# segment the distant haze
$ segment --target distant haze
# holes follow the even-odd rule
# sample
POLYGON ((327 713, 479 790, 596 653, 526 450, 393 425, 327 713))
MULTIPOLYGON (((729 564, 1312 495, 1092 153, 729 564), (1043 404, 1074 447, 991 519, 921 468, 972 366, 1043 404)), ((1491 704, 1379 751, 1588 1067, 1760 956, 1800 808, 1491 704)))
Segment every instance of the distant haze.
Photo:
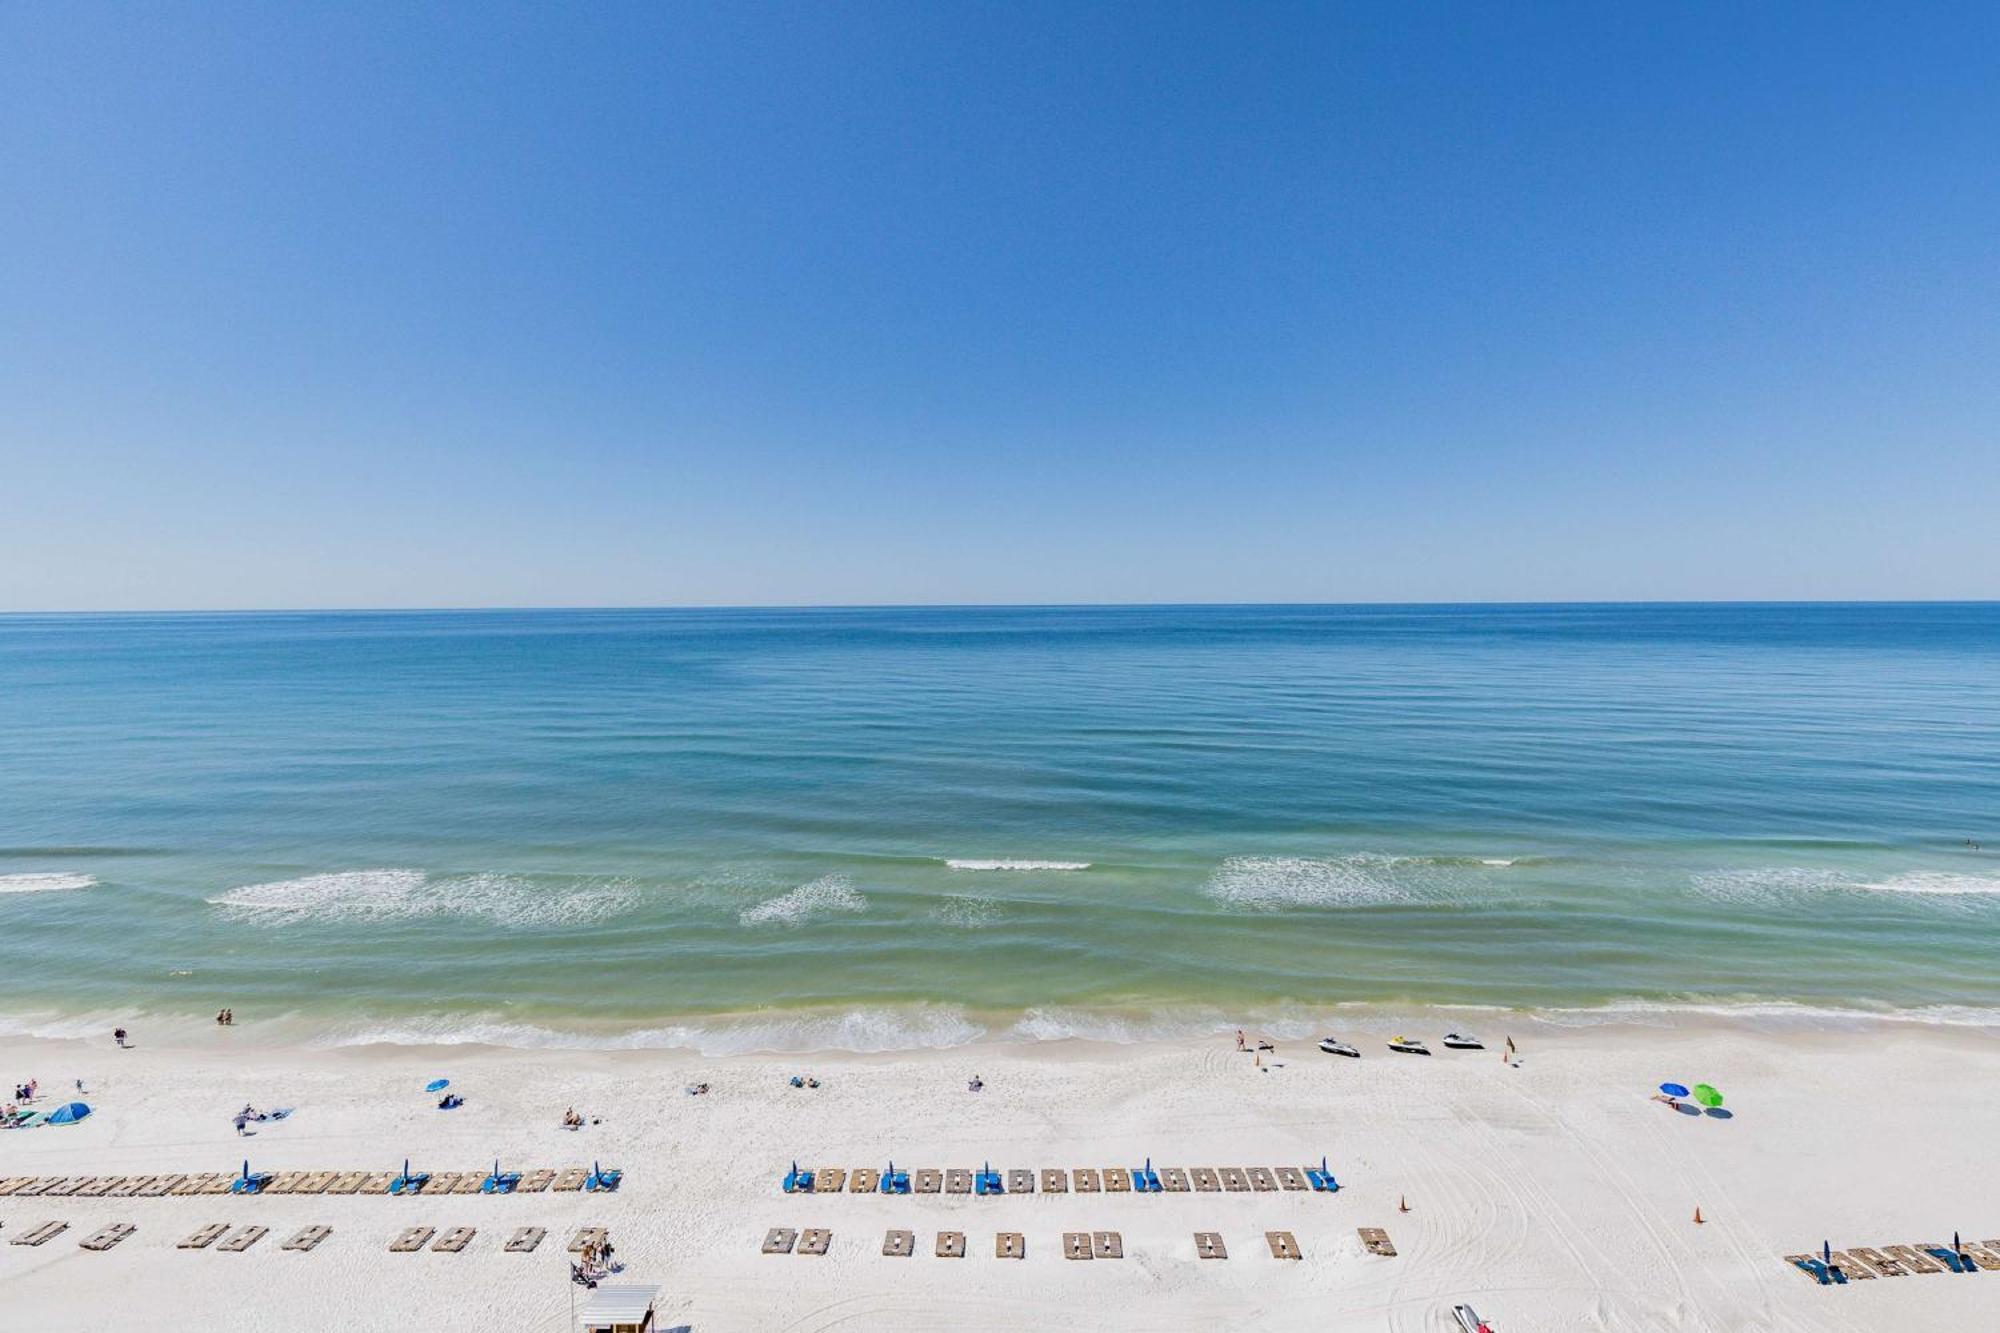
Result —
POLYGON ((2000 9, 1773 4, 1662 7, 1375 5, 147 6, 11 5, 0 29, 0 609, 889 603, 1982 598, 2000 593, 2000 160, 2000 9))

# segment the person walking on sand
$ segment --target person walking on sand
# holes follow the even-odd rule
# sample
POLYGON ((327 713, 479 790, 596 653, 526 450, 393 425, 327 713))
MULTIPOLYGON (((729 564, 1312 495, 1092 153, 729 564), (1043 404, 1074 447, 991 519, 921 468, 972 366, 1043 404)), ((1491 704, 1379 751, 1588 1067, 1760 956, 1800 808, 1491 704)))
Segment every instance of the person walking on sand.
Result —
POLYGON ((1236 1032, 1236 1049, 1240 1052, 1246 1051, 1246 1038, 1243 1030, 1239 1029, 1236 1032))
POLYGON ((121 1049, 128 1049, 128 1034, 126 1028, 120 1027, 114 1030, 114 1039, 116 1043, 121 1049))

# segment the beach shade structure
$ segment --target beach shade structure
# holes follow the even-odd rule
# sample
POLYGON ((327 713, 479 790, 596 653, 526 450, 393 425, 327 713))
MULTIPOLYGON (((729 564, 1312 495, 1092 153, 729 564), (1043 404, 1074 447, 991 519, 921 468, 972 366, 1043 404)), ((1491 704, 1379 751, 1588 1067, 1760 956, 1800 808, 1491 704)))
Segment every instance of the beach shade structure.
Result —
POLYGON ((1722 1106, 1724 1099, 1722 1094, 1711 1085, 1704 1083, 1695 1085, 1693 1092, 1694 1099, 1705 1107, 1714 1108, 1722 1106))
POLYGON ((449 1087, 451 1081, 446 1078, 439 1078, 433 1080, 426 1085, 424 1090, 428 1093, 434 1093, 442 1091, 449 1087))
POLYGON ((880 1177, 879 1190, 882 1194, 907 1195, 911 1192, 910 1176, 907 1170, 899 1171, 890 1160, 887 1170, 880 1177))
POLYGON ((72 1124, 85 1118, 92 1113, 92 1108, 83 1102, 71 1102, 55 1109, 46 1115, 44 1123, 55 1125, 72 1124))
POLYGON ((810 1170, 801 1171, 794 1159, 790 1170, 784 1178, 782 1188, 785 1193, 808 1192, 814 1187, 814 1173, 810 1170))
POLYGON ((240 1176, 230 1184, 230 1194, 259 1194, 272 1178, 269 1172, 252 1173, 246 1158, 242 1164, 240 1176))
POLYGON ((1669 1097, 1684 1098, 1690 1096, 1690 1091, 1686 1086, 1676 1083, 1669 1082, 1659 1085, 1659 1091, 1669 1097))
POLYGON ((990 1162, 982 1163, 982 1169, 975 1175, 975 1194, 980 1196, 997 1195, 1004 1193, 1003 1183, 999 1173, 990 1168, 990 1162))
POLYGON ((430 1178, 430 1173, 412 1173, 409 1159, 405 1159, 402 1172, 390 1182, 389 1193, 397 1195, 418 1193, 430 1178))
POLYGON ((488 1194, 511 1193, 520 1182, 522 1174, 502 1172, 499 1159, 495 1159, 491 1174, 480 1184, 480 1192, 488 1194))
POLYGON ((605 1170, 594 1160, 591 1174, 584 1181, 585 1190, 593 1192, 608 1192, 617 1190, 622 1179, 622 1169, 605 1170))
POLYGON ((1324 1156, 1319 1167, 1308 1167, 1305 1174, 1312 1189, 1318 1192, 1337 1192, 1340 1186, 1328 1165, 1327 1160, 1324 1156))

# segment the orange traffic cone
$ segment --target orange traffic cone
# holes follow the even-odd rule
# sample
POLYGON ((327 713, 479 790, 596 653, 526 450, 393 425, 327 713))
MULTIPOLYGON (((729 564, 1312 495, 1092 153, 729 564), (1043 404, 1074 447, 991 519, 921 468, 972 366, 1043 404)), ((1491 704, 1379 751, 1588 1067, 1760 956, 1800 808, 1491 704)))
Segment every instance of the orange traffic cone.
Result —
POLYGON ((1410 1211, 1407 1201, 1406 1196, 1399 1196, 1399 1212, 1406 1213, 1410 1211))
POLYGON ((1694 1215, 1693 1220, 1695 1224, 1701 1224, 1705 1221, 1702 1216, 1700 1208, 1697 1206, 1694 1211, 1694 1215))

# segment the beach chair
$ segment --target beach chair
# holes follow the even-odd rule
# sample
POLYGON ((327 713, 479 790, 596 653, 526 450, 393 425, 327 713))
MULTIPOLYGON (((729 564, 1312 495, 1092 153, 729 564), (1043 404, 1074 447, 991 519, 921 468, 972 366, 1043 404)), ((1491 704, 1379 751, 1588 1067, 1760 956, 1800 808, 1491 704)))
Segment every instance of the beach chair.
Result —
POLYGON ((941 1192, 943 1184, 943 1171, 936 1169, 927 1168, 914 1171, 914 1191, 919 1194, 935 1194, 941 1192))
POLYGON ((1338 1192, 1340 1185, 1324 1159, 1319 1166, 1306 1168, 1304 1173, 1311 1189, 1317 1192, 1338 1192))
POLYGON ((73 1183, 73 1187, 66 1191, 60 1186, 44 1191, 45 1195, 67 1192, 82 1197, 102 1197, 109 1194, 124 1181, 124 1177, 101 1177, 84 1179, 73 1183))
POLYGON ((974 1192, 976 1196, 992 1196, 1004 1194, 1004 1186, 999 1172, 992 1170, 989 1164, 983 1164, 982 1169, 974 1176, 974 1192))
POLYGON ((1901 1263, 1871 1248, 1849 1246, 1848 1253, 1861 1259, 1884 1277, 1895 1277, 1908 1275, 1907 1271, 1901 1263))
POLYGON ((69 1197, 77 1194, 81 1187, 91 1182, 95 1178, 75 1177, 65 1177, 56 1180, 39 1191, 39 1197, 69 1197))
POLYGON ((1090 1232, 1064 1232, 1063 1237, 1065 1257, 1072 1260, 1090 1260, 1094 1258, 1094 1251, 1090 1232))
POLYGON ((937 1233, 935 1250, 936 1258, 964 1258, 966 1251, 965 1233, 955 1231, 942 1231, 937 1233))
POLYGON ((1304 1172, 1295 1167, 1282 1166, 1274 1169, 1282 1190, 1304 1191, 1310 1187, 1304 1172))
POLYGON ((461 1173, 451 1192, 455 1194, 465 1195, 486 1193, 485 1183, 491 1173, 480 1171, 461 1173))
POLYGON ((1034 1192, 1034 1171, 1019 1168, 1006 1171, 1006 1189, 1009 1194, 1025 1194, 1034 1192))
POLYGON ((1970 1257, 1939 1242, 1925 1242, 1915 1247, 1922 1253, 1931 1257, 1944 1264, 1948 1272, 1964 1274, 1976 1273, 1977 1267, 1971 1261, 1970 1257))
POLYGON ((1991 1246, 1991 1242, 1984 1242, 1977 1244, 1966 1242, 1961 1245, 1962 1252, 1966 1254, 1979 1269, 1986 1271, 2000 1270, 2000 1253, 1995 1253, 1991 1246))
POLYGON ((246 1172, 230 1181, 227 1187, 227 1193, 238 1195, 255 1195, 269 1192, 273 1179, 271 1173, 259 1172, 246 1172))
POLYGON ((1979 1247, 1988 1252, 1995 1255, 2000 1255, 2000 1239, 1991 1239, 1978 1242, 1979 1247))
POLYGON ((1188 1192, 1189 1184, 1187 1173, 1183 1168, 1162 1168, 1159 1173, 1162 1189, 1166 1192, 1188 1192))
POLYGON ((1132 1182, 1135 1191, 1145 1193, 1160 1193, 1164 1189, 1160 1173, 1153 1168, 1149 1157, 1141 1168, 1134 1169, 1132 1182))
POLYGON ((945 1171, 945 1191, 949 1194, 966 1194, 971 1192, 973 1182, 972 1173, 968 1170, 955 1168, 945 1171))
POLYGON ((185 1176, 181 1181, 170 1188, 168 1192, 170 1196, 183 1197, 197 1194, 212 1178, 211 1174, 204 1173, 185 1176))
POLYGON ((1246 1174, 1252 1190, 1258 1192, 1275 1192, 1278 1187, 1275 1177, 1269 1168, 1261 1167, 1248 1168, 1246 1174))
POLYGON ((536 1249, 547 1234, 545 1228, 526 1226, 517 1229, 504 1246, 504 1251, 508 1253, 531 1253, 536 1249))
POLYGON ((800 1234, 796 1253, 801 1255, 824 1256, 828 1251, 831 1239, 831 1230, 819 1228, 805 1228, 800 1234))
POLYGON ((996 1233, 995 1248, 995 1257, 1001 1259, 1023 1259, 1025 1255, 1025 1241, 1022 1233, 1002 1232, 996 1233))
POLYGON ((1068 1189, 1068 1179, 1066 1170, 1046 1168, 1040 1171, 1040 1190, 1044 1193, 1066 1193, 1068 1189))
POLYGON ((1099 1259, 1122 1259, 1123 1255, 1121 1233, 1113 1231, 1099 1231, 1092 1233, 1094 1256, 1099 1259))
POLYGON ((1077 1168, 1070 1171, 1075 1190, 1079 1193, 1099 1193, 1101 1189, 1097 1170, 1092 1168, 1077 1168))
POLYGON ((570 1168, 560 1172, 554 1181, 552 1187, 555 1192, 577 1192, 581 1190, 589 1173, 585 1168, 570 1168))
POLYGON ((380 1196, 395 1192, 393 1188, 395 1181, 400 1178, 394 1173, 383 1172, 369 1174, 359 1183, 356 1193, 367 1196, 380 1196))
POLYGON ((522 1193, 539 1193, 547 1191, 555 1179, 556 1172, 550 1169, 538 1169, 525 1173, 516 1191, 522 1193))
POLYGON ((308 1173, 301 1171, 285 1171, 277 1174, 269 1183, 264 1192, 275 1194, 292 1194, 307 1177, 308 1173))
POLYGON ((1831 1264, 1843 1272, 1847 1277, 1858 1280, 1873 1280, 1877 1275, 1867 1264, 1842 1251, 1831 1251, 1831 1264))
POLYGON ((608 1237, 606 1228, 599 1226, 590 1226, 577 1229, 566 1246, 569 1253, 580 1253, 588 1246, 595 1246, 601 1250, 608 1237))
POLYGON ((606 1169, 594 1162, 591 1174, 584 1181, 584 1190, 591 1192, 616 1192, 622 1183, 622 1169, 606 1169))
POLYGON ((214 1196, 232 1193, 238 1177, 221 1173, 214 1173, 207 1177, 196 1192, 202 1196, 214 1196))
POLYGON ((152 1178, 138 1192, 139 1197, 161 1197, 167 1195, 173 1187, 185 1179, 184 1175, 165 1175, 152 1178))
POLYGON ((1926 1275, 1947 1272, 1943 1264, 1921 1253, 1912 1246, 1905 1245, 1881 1246, 1884 1253, 1897 1259, 1911 1272, 1926 1275))
POLYGON ((1380 1257, 1395 1257, 1397 1252, 1384 1229, 1370 1227, 1357 1228, 1358 1234, 1367 1252, 1380 1257))
POLYGON ((228 1223, 212 1223, 201 1227, 177 1243, 177 1249, 205 1249, 222 1236, 229 1228, 228 1223))
POLYGON ((69 1223, 60 1221, 51 1221, 38 1224, 11 1238, 10 1243, 15 1246, 38 1247, 53 1239, 69 1228, 69 1223))
POLYGON ((1216 1192, 1220 1190, 1220 1180, 1214 1169, 1203 1167, 1191 1168, 1190 1174, 1195 1192, 1216 1192))
POLYGON ((282 1243, 281 1249, 286 1251, 309 1252, 331 1234, 331 1227, 324 1225, 315 1225, 304 1228, 282 1243))
POLYGON ((814 1184, 814 1173, 809 1170, 801 1170, 794 1160, 782 1181, 782 1191, 788 1193, 797 1193, 812 1192, 814 1184))
POLYGON ((1118 1167, 1100 1169, 1099 1178, 1104 1193, 1118 1193, 1131 1192, 1133 1184, 1129 1170, 1118 1167))
POLYGON ((337 1173, 329 1171, 308 1173, 295 1187, 293 1193, 306 1194, 323 1194, 333 1182, 337 1173))
POLYGON ((911 1184, 910 1173, 906 1170, 898 1170, 891 1161, 882 1174, 879 1183, 880 1192, 889 1195, 907 1195, 911 1193, 911 1184))
POLYGON ((35 1179, 34 1177, 14 1176, 10 1177, 0 1178, 0 1197, 12 1195, 35 1179))
POLYGON ((338 1174, 328 1185, 326 1192, 330 1194, 349 1195, 355 1194, 369 1177, 366 1172, 348 1172, 338 1174))
POLYGON ((1273 1258, 1283 1260, 1297 1260, 1303 1258, 1293 1233, 1286 1231, 1266 1231, 1265 1237, 1273 1258))
POLYGON ((461 1226, 449 1229, 431 1245, 431 1251, 441 1253, 457 1253, 464 1250, 476 1233, 474 1228, 461 1226))
POLYGON ((849 1191, 858 1194, 874 1193, 879 1189, 881 1174, 879 1170, 868 1168, 855 1168, 850 1174, 849 1191))
POLYGON ((1832 1285, 1834 1280, 1832 1274, 1817 1256, 1802 1254, 1784 1256, 1786 1261, 1820 1285, 1832 1285))
POLYGON ((814 1173, 813 1193, 843 1193, 846 1177, 845 1170, 838 1168, 822 1168, 814 1173))
MULTIPOLYGON (((403 1172, 393 1177, 388 1183, 387 1192, 393 1195, 410 1195, 423 1192, 433 1179, 430 1172, 412 1172, 406 1160, 403 1172)), ((363 1185, 364 1192, 372 1193, 367 1184, 363 1185)))
POLYGON ((1250 1188, 1247 1177, 1242 1169, 1237 1167, 1220 1168, 1219 1173, 1224 1189, 1229 1192, 1248 1192, 1250 1188))
POLYGON ((136 1229, 132 1223, 115 1223, 106 1226, 79 1242, 80 1248, 92 1251, 102 1251, 107 1250, 118 1244, 131 1235, 136 1229))
POLYGON ((1212 1232, 1197 1232, 1193 1234, 1198 1257, 1202 1259, 1227 1259, 1227 1252, 1221 1234, 1212 1232))
POLYGON ((241 1253, 248 1250, 268 1234, 268 1228, 260 1225, 243 1226, 215 1246, 218 1251, 236 1253, 241 1253))
POLYGON ((908 1230, 891 1229, 886 1232, 881 1254, 888 1257, 911 1257, 914 1252, 914 1233, 908 1230))
POLYGON ((413 1253, 421 1250, 435 1233, 435 1229, 427 1226, 412 1226, 404 1228, 387 1248, 393 1253, 413 1253))
POLYGON ((445 1172, 429 1174, 426 1182, 419 1186, 419 1192, 433 1196, 451 1194, 456 1190, 461 1178, 461 1173, 445 1172))

